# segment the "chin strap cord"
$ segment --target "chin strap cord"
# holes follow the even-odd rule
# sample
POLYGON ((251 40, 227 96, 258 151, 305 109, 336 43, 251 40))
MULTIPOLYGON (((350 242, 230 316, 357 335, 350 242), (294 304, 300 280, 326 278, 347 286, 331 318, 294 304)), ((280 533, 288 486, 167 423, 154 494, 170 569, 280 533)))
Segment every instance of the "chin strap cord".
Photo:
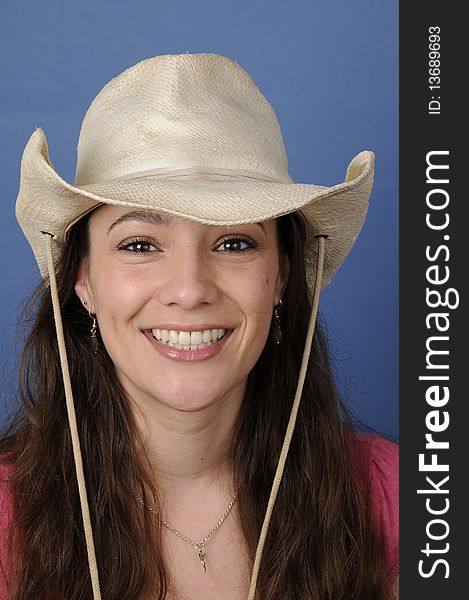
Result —
POLYGON ((318 261, 313 295, 311 312, 299 376, 295 395, 285 436, 270 494, 268 504, 257 547, 251 578, 249 591, 247 600, 254 600, 256 592, 257 582, 265 541, 268 531, 273 510, 282 478, 288 452, 294 429, 308 365, 310 355, 318 308, 324 260, 325 244, 325 240, 328 236, 318 236, 318 261))
POLYGON ((64 386, 68 418, 70 431, 81 507, 91 581, 93 593, 93 600, 101 600, 101 595, 94 543, 83 466, 71 384, 63 329, 52 253, 52 235, 46 232, 46 248, 49 279, 59 353, 64 386))
MULTIPOLYGON (((52 252, 52 234, 45 234, 48 271, 59 353, 64 386, 68 417, 83 521, 93 595, 93 600, 101 600, 100 584, 93 537, 78 431, 63 330, 52 252)), ((268 504, 257 547, 251 578, 250 586, 247 600, 255 600, 257 580, 265 542, 273 510, 282 478, 286 460, 294 429, 310 355, 317 314, 320 292, 324 259, 325 241, 326 236, 318 236, 318 260, 311 312, 297 387, 285 436, 270 495, 268 504)))

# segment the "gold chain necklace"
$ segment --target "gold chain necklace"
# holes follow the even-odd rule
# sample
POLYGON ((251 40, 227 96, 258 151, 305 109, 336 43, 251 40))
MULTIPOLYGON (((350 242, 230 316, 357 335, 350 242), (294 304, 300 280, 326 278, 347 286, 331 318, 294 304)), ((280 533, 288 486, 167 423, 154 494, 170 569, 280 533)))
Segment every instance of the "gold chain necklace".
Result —
POLYGON ((220 527, 227 517, 231 510, 236 500, 236 494, 235 494, 226 508, 223 514, 215 525, 207 535, 199 541, 194 540, 187 537, 169 524, 159 516, 155 510, 148 506, 148 510, 152 513, 159 519, 160 523, 175 535, 184 541, 194 546, 197 552, 198 556, 203 572, 206 573, 207 571, 205 559, 205 546, 214 534, 220 527))

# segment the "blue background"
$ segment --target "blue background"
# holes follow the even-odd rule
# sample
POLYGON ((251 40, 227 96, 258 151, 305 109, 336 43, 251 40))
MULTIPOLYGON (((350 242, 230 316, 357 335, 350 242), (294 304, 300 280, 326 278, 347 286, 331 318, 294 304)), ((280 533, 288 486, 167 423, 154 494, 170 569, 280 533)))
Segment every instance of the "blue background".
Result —
POLYGON ((16 327, 19 307, 39 276, 33 257, 13 215, 18 186, 20 157, 26 141, 37 125, 45 130, 54 167, 67 180, 73 182, 79 129, 88 105, 106 82, 132 64, 156 54, 210 52, 227 55, 247 70, 272 104, 278 116, 289 157, 290 173, 295 181, 331 186, 343 180, 348 161, 363 148, 376 151, 376 178, 367 220, 353 251, 322 296, 321 307, 328 324, 328 331, 340 388, 353 413, 373 427, 393 436, 398 435, 398 205, 397 201, 398 161, 397 3, 372 0, 234 0, 177 0, 162 2, 143 0, 79 0, 75 1, 51 0, 3 0, 0 10, 0 174, 2 185, 0 208, 0 255, 2 259, 0 286, 0 330, 1 376, 0 425, 15 404, 16 327))

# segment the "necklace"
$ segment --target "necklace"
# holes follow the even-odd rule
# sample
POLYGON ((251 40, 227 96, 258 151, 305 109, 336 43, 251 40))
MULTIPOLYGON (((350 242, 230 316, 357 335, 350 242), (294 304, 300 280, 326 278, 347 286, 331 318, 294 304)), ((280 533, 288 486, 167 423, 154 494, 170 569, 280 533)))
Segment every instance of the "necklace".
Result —
POLYGON ((159 519, 160 523, 176 536, 195 547, 203 572, 206 573, 207 571, 205 559, 205 546, 214 534, 220 527, 227 517, 231 510, 236 500, 236 494, 235 494, 222 515, 215 525, 205 537, 198 541, 191 539, 180 532, 160 517, 155 510, 148 506, 148 510, 155 515, 159 519))

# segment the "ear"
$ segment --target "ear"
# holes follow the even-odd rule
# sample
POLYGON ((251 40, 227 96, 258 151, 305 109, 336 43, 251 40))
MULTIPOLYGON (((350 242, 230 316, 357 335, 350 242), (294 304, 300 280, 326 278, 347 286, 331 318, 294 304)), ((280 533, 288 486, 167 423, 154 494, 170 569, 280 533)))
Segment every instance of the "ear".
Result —
POLYGON ((276 296, 275 296, 277 300, 282 298, 286 287, 287 286, 290 269, 290 264, 289 259, 287 254, 280 256, 279 267, 279 273, 277 278, 276 291, 276 296))
POLYGON ((88 277, 87 261, 83 259, 80 263, 76 273, 75 284, 74 288, 77 295, 84 307, 92 313, 95 312, 94 308, 93 299, 90 288, 88 277))

